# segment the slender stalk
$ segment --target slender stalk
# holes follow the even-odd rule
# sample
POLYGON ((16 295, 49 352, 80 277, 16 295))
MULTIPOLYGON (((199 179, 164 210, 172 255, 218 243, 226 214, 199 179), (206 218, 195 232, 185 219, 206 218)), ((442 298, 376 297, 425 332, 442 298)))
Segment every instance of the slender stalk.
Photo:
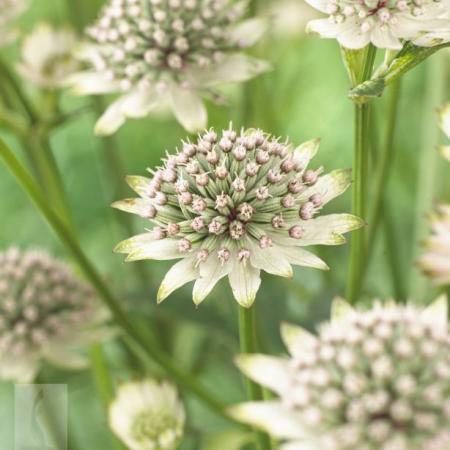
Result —
POLYGON ((24 168, 4 142, 0 139, 0 157, 30 198, 77 263, 80 269, 109 309, 116 322, 131 339, 150 357, 158 364, 183 388, 189 390, 219 415, 232 421, 224 410, 224 405, 204 388, 195 377, 185 372, 176 365, 173 360, 151 342, 147 340, 137 331, 124 312, 118 300, 109 289, 96 269, 75 240, 67 226, 49 205, 41 191, 24 168))
MULTIPOLYGON (((352 210, 353 214, 364 219, 366 218, 367 179, 368 172, 369 146, 369 126, 370 104, 354 104, 354 137, 353 170, 354 181, 352 193, 352 210)), ((363 228, 354 232, 351 239, 350 258, 346 296, 346 298, 352 305, 358 301, 362 284, 362 275, 366 265, 365 242, 365 229, 363 228)), ((360 81, 366 81, 371 75, 376 54, 376 47, 369 45, 366 52, 364 67, 361 74, 360 81)))
MULTIPOLYGON (((240 349, 242 353, 256 353, 257 349, 255 317, 255 306, 249 308, 245 308, 239 305, 239 325, 240 349)), ((250 401, 258 401, 263 400, 263 391, 261 386, 246 378, 247 394, 250 401)), ((271 443, 268 435, 259 431, 255 431, 255 438, 258 450, 271 450, 271 443)))

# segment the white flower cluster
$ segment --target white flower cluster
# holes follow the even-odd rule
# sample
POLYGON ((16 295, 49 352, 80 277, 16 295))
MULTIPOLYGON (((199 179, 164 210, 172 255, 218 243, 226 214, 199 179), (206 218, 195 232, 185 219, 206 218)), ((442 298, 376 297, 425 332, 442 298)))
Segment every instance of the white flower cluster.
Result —
POLYGON ((248 307, 252 304, 260 285, 260 271, 287 277, 292 276, 291 264, 326 269, 326 263, 302 248, 311 245, 337 245, 345 242, 342 234, 363 226, 360 218, 347 214, 335 214, 316 217, 324 205, 345 191, 350 183, 351 173, 347 170, 338 170, 322 176, 323 168, 312 169, 307 166, 318 150, 318 140, 308 142, 294 149, 288 142, 282 142, 258 130, 242 130, 239 134, 230 127, 219 135, 212 129, 199 136, 196 143, 186 142, 178 153, 167 156, 162 167, 150 171, 153 175, 152 179, 136 176, 128 177, 128 183, 141 197, 137 199, 129 199, 113 204, 116 208, 148 218, 154 227, 150 232, 128 239, 117 246, 116 251, 128 254, 127 261, 147 259, 182 259, 167 273, 157 297, 161 302, 176 289, 195 279, 193 297, 196 304, 202 302, 219 280, 228 276, 236 300, 242 305, 248 307))
POLYGON ((80 64, 74 59, 73 52, 76 42, 76 36, 75 32, 67 28, 56 29, 47 24, 39 24, 24 40, 21 51, 22 60, 18 65, 18 70, 21 75, 36 86, 48 89, 56 89, 61 87, 66 78, 78 68, 80 64))
POLYGON ((200 97, 204 94, 214 99, 213 87, 220 83, 244 81, 268 69, 266 63, 239 53, 240 49, 254 44, 261 37, 265 24, 257 19, 240 22, 246 8, 246 2, 234 2, 230 0, 110 0, 97 23, 87 31, 93 42, 82 53, 94 70, 78 74, 69 81, 80 94, 92 94, 110 92, 124 92, 123 96, 111 106, 97 124, 97 132, 101 134, 113 133, 129 118, 143 117, 161 103, 168 103, 178 120, 188 131, 198 131, 206 127, 206 110, 200 97))
POLYGON ((422 35, 435 32, 441 33, 445 31, 449 34, 449 20, 444 19, 444 14, 448 14, 450 6, 449 0, 305 0, 311 5, 320 11, 329 15, 328 19, 322 19, 311 21, 308 26, 309 30, 315 32, 326 38, 336 38, 343 47, 354 49, 362 48, 371 43, 379 48, 396 50, 402 48, 404 40, 416 40, 417 44, 424 45, 422 35))
POLYGON ((178 398, 176 390, 173 386, 165 382, 160 384, 150 378, 142 381, 126 383, 120 386, 116 396, 109 409, 109 424, 112 430, 127 446, 131 450, 174 450, 182 437, 185 420, 185 413, 183 405, 178 398))
POLYGON ((17 18, 26 8, 26 4, 25 0, 0 0, 0 46, 7 44, 12 40, 16 38, 17 34, 15 31, 10 29, 11 22, 17 18))
POLYGON ((343 300, 336 300, 334 306, 334 319, 321 327, 317 337, 300 328, 286 325, 282 331, 291 356, 287 359, 258 355, 244 355, 238 359, 238 365, 251 378, 273 390, 280 396, 279 400, 238 405, 232 412, 236 418, 263 428, 275 436, 290 442, 281 449, 298 450, 448 450, 450 446, 450 335, 447 323, 447 303, 444 297, 425 310, 414 307, 379 303, 372 309, 366 312, 355 311, 343 300))
POLYGON ((68 267, 43 252, 35 251, 22 252, 13 247, 0 254, 0 378, 24 382, 32 381, 38 370, 42 358, 55 364, 69 368, 82 368, 86 362, 84 356, 73 351, 78 348, 104 337, 99 327, 102 316, 91 289, 83 283, 76 279, 68 267))

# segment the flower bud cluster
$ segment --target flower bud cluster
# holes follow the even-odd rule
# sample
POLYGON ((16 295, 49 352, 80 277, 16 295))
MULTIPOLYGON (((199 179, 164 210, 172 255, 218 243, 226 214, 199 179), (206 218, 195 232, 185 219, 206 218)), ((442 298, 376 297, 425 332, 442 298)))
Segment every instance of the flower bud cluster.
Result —
POLYGON ((98 54, 94 61, 97 71, 106 72, 111 81, 118 82, 125 92, 138 85, 145 88, 159 82, 163 74, 170 74, 177 82, 183 81, 182 72, 188 66, 205 67, 220 61, 224 53, 235 50, 240 46, 230 38, 228 30, 241 18, 245 11, 243 3, 233 3, 229 0, 110 0, 103 10, 97 23, 88 29, 88 35, 97 44, 98 54))

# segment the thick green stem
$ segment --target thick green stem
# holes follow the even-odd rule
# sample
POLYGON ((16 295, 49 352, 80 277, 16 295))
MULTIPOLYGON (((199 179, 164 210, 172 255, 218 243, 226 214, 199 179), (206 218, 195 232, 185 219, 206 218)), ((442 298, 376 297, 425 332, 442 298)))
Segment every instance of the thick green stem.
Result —
POLYGON ((194 376, 186 373, 177 366, 172 359, 140 334, 128 319, 118 301, 97 271, 73 237, 71 231, 49 205, 40 189, 4 142, 0 139, 0 157, 30 198, 69 252, 73 257, 82 272, 89 281, 99 296, 110 310, 115 321, 130 338, 150 357, 158 364, 183 388, 189 390, 220 416, 230 419, 224 410, 224 405, 207 391, 197 380, 194 376))
MULTIPOLYGON (((240 347, 241 352, 245 354, 257 352, 256 325, 255 322, 255 306, 250 308, 246 308, 239 306, 239 325, 240 347)), ((263 400, 263 391, 261 386, 246 378, 247 391, 248 399, 251 401, 259 401, 263 400)), ((271 450, 271 445, 270 438, 265 434, 255 430, 255 437, 258 450, 271 450)))
MULTIPOLYGON (((354 104, 354 137, 353 170, 352 209, 353 214, 363 219, 366 219, 367 177, 368 173, 369 145, 369 125, 370 103, 354 104)), ((365 228, 353 232, 351 240, 350 257, 346 297, 351 304, 355 304, 358 301, 362 285, 362 275, 366 266, 365 235, 365 228)), ((363 81, 367 80, 371 75, 376 54, 376 49, 370 44, 366 52, 365 60, 362 72, 359 78, 363 81)))

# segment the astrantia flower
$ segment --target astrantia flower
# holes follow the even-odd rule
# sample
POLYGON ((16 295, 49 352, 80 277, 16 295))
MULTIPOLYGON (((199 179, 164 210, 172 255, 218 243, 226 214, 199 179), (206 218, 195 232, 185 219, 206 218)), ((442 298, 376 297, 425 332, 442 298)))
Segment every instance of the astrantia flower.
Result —
POLYGON ((162 103, 169 105, 179 122, 189 131, 198 131, 205 128, 207 120, 207 112, 201 96, 216 97, 214 87, 221 83, 245 81, 268 69, 267 63, 240 53, 240 49, 254 44, 261 37, 265 24, 257 19, 239 22, 245 11, 246 2, 229 0, 110 0, 97 23, 87 31, 92 42, 82 54, 92 67, 91 71, 77 74, 69 82, 78 94, 122 93, 121 97, 111 105, 97 124, 96 131, 100 134, 114 133, 129 118, 144 117, 162 103))
POLYGON ((242 130, 240 134, 230 128, 219 135, 212 129, 199 137, 196 143, 184 143, 180 152, 166 157, 162 166, 152 171, 153 179, 136 176, 128 177, 128 183, 142 198, 125 200, 114 204, 116 208, 148 218, 154 227, 148 232, 120 243, 116 251, 128 254, 127 261, 150 259, 162 260, 181 259, 167 274, 158 293, 158 300, 162 301, 176 289, 195 279, 193 298, 196 304, 201 303, 220 279, 228 276, 235 298, 241 305, 249 307, 253 302, 260 283, 260 271, 287 277, 292 276, 291 264, 326 269, 326 263, 302 248, 311 245, 336 245, 345 242, 342 234, 360 227, 363 223, 359 218, 346 214, 335 214, 316 217, 324 205, 347 189, 350 183, 350 171, 338 170, 322 176, 323 168, 312 169, 307 167, 318 148, 318 140, 305 143, 294 150, 288 142, 282 142, 258 130, 242 130))
POLYGON ((110 332, 101 326, 104 317, 90 288, 75 278, 70 269, 60 262, 55 260, 45 253, 36 251, 21 252, 14 247, 0 254, 0 378, 13 380, 19 382, 31 382, 37 373, 42 359, 66 368, 82 368, 88 363, 79 351, 82 347, 106 337, 110 332))
POLYGON ((447 323, 447 302, 442 297, 426 310, 389 303, 385 305, 378 304, 368 312, 355 311, 344 301, 335 301, 333 320, 321 326, 317 337, 300 328, 286 325, 282 331, 290 353, 290 358, 279 358, 261 355, 244 355, 238 359, 238 365, 248 376, 272 390, 279 396, 279 400, 249 403, 236 406, 232 411, 235 418, 263 429, 286 443, 279 450, 449 450, 450 443, 450 335, 447 323))
POLYGON ((437 284, 444 285, 450 285, 450 205, 442 205, 439 209, 437 213, 433 214, 431 218, 431 224, 432 234, 425 242, 425 247, 426 251, 421 257, 418 262, 423 271, 434 280, 437 284))
POLYGON ((73 58, 73 50, 76 43, 76 37, 75 32, 67 28, 56 29, 48 24, 40 24, 25 38, 22 47, 22 59, 18 66, 18 70, 22 76, 35 85, 43 88, 52 89, 56 89, 60 87, 67 77, 79 67, 79 63, 73 58))
POLYGON ((305 0, 320 11, 330 15, 327 19, 314 20, 308 24, 309 30, 318 33, 325 38, 335 38, 345 47, 352 49, 362 48, 371 43, 377 47, 385 49, 402 49, 402 40, 411 40, 416 38, 424 31, 440 27, 439 18, 450 6, 449 0, 305 0))
MULTIPOLYGON (((450 139, 450 103, 446 103, 439 111, 440 122, 440 126, 443 132, 445 133, 446 137, 450 139)), ((450 145, 443 145, 439 148, 444 157, 450 161, 450 145)))
POLYGON ((8 43, 12 40, 16 38, 17 34, 15 31, 10 29, 11 22, 19 16, 23 12, 26 7, 26 0, 0 0, 0 47, 8 43))
POLYGON ((167 383, 158 384, 155 380, 148 379, 143 381, 123 384, 119 389, 116 396, 109 409, 109 425, 112 430, 126 445, 131 450, 175 450, 182 436, 185 420, 185 414, 183 406, 178 398, 176 390, 173 386, 167 383))

